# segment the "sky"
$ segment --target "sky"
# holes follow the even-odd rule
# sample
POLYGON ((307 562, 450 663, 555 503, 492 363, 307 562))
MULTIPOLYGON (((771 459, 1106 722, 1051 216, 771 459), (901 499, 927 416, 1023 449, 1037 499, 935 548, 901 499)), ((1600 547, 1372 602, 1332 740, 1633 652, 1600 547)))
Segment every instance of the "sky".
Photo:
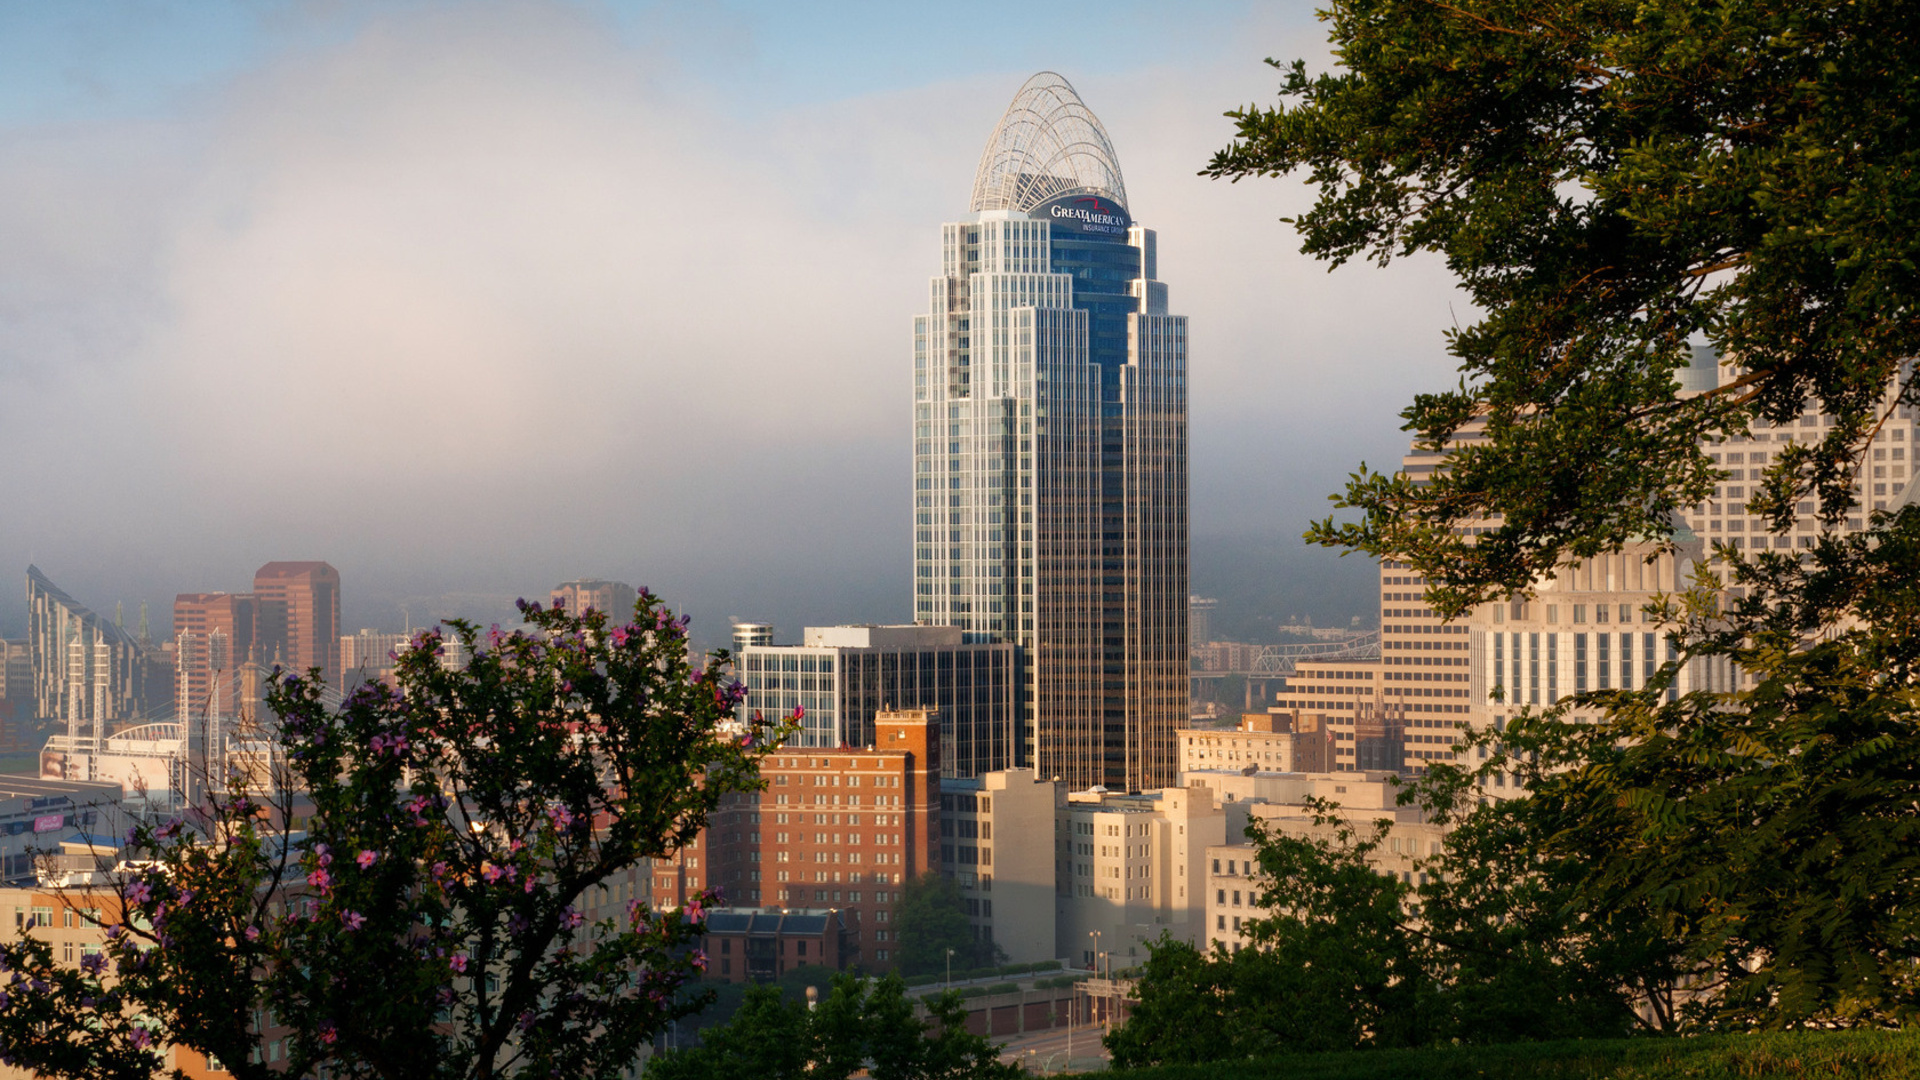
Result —
MULTIPOLYGON (((1269 56, 1328 64, 1323 29, 1305 3, 970 4, 622 3, 556 0, 0 3, 0 516, 0 575, 36 564, 75 598, 105 612, 149 603, 159 633, 178 591, 243 590, 270 559, 326 559, 342 573, 346 627, 396 628, 448 614, 505 620, 513 600, 575 577, 609 577, 648 586, 694 617, 696 638, 717 644, 734 618, 774 622, 785 641, 806 625, 911 619, 911 317, 923 309, 942 222, 962 219, 983 142, 1023 80, 1042 69, 1063 73, 1105 125, 1119 153, 1134 218, 1156 230, 1173 312, 1188 315, 1194 590, 1223 596, 1224 625, 1371 614, 1370 566, 1303 547, 1298 535, 1356 464, 1395 462, 1407 442, 1397 415, 1415 393, 1455 381, 1441 334, 1466 307, 1436 260, 1329 269, 1301 255, 1284 217, 1311 205, 1297 180, 1211 181, 1196 174, 1233 133, 1225 109, 1277 100, 1269 56)), ((0 598, 0 633, 20 634, 25 610, 18 590, 0 598)))

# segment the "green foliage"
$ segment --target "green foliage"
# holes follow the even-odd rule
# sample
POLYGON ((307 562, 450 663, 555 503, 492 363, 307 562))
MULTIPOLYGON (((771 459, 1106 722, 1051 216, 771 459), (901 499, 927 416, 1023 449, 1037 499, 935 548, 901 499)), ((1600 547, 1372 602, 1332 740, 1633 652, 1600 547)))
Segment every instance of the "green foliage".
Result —
POLYGON ((1389 821, 1363 829, 1341 818, 1331 804, 1316 801, 1313 833, 1296 837, 1250 825, 1260 867, 1256 903, 1267 912, 1247 925, 1248 947, 1206 954, 1163 937, 1138 978, 1130 1019, 1107 1039, 1116 1067, 1245 1060, 1283 1053, 1619 1036, 1672 1014, 1672 997, 1684 965, 1668 940, 1647 922, 1595 920, 1579 903, 1577 866, 1540 858, 1530 802, 1515 800, 1481 806, 1459 770, 1440 769, 1410 796, 1423 800, 1433 818, 1453 824, 1441 855, 1422 862, 1425 881, 1416 887, 1369 865, 1388 835, 1389 821), (1634 1011, 1651 991, 1663 995, 1646 1022, 1634 1011))
POLYGON ((1806 560, 1772 556, 1735 568, 1744 596, 1730 613, 1717 613, 1705 592, 1693 598, 1685 635, 1699 654, 1728 656, 1757 678, 1754 689, 1737 693, 1694 692, 1670 701, 1663 688, 1592 695, 1509 727, 1507 761, 1531 787, 1538 851, 1581 867, 1575 902, 1614 924, 1632 919, 1656 927, 1680 948, 1695 988, 1716 991, 1689 1008, 1691 1019, 1740 1027, 1910 1022, 1920 1011, 1920 982, 1912 946, 1920 932, 1920 739, 1916 739, 1920 610, 1920 510, 1906 509, 1867 536, 1825 540, 1806 560), (1855 616, 1808 644, 1809 628, 1833 625, 1835 611, 1855 616), (1600 720, 1581 720, 1577 709, 1604 707, 1600 720))
POLYGON ((1855 1031, 1707 1036, 1681 1039, 1624 1039, 1307 1054, 1255 1061, 1153 1067, 1128 1074, 1141 1080, 1750 1080, 1761 1077, 1773 1080, 1869 1080, 1920 1075, 1920 1038, 1908 1033, 1855 1031))
MULTIPOLYGON (((588 890, 646 858, 663 858, 690 841, 725 794, 753 789, 769 731, 728 731, 739 692, 720 657, 702 671, 688 666, 684 622, 643 593, 630 624, 527 607, 530 632, 485 634, 455 623, 468 665, 446 669, 440 632, 422 632, 397 662, 397 688, 364 685, 335 710, 322 703, 317 677, 277 676, 269 694, 289 768, 261 792, 241 773, 191 819, 134 831, 133 843, 151 854, 101 906, 109 927, 111 976, 95 970, 76 982, 41 976, 0 1006, 0 1042, 15 1061, 53 1077, 100 1074, 53 1043, 77 1045, 108 1062, 136 1016, 152 1042, 183 1045, 216 1056, 236 1076, 258 1080, 283 1074, 400 1079, 608 1074, 632 1063, 655 1030, 701 1004, 675 993, 705 966, 697 949, 703 906, 658 915, 640 907, 590 923, 582 910, 588 890), (263 831, 266 805, 299 790, 313 803, 307 833, 281 837, 263 831), (264 1013, 289 1030, 286 1061, 267 1065, 255 1019, 264 1013)), ((0 948, 8 966, 33 970, 48 963, 31 939, 0 948)))
MULTIPOLYGON (((1478 306, 1480 319, 1449 336, 1462 376, 1455 389, 1416 397, 1404 425, 1447 466, 1420 476, 1358 472, 1337 502, 1362 512, 1356 523, 1319 522, 1307 539, 1408 562, 1428 580, 1427 602, 1447 616, 1533 589, 1564 563, 1649 538, 1675 545, 1677 512, 1718 496, 1713 442, 1818 411, 1826 418, 1779 444, 1750 504, 1778 534, 1808 524, 1815 547, 1761 554, 1722 548, 1694 591, 1653 605, 1679 655, 1642 691, 1596 692, 1514 722, 1489 744, 1494 768, 1518 773, 1532 794, 1498 810, 1457 809, 1462 831, 1420 893, 1427 1031, 1607 1032, 1629 1004, 1653 1028, 1911 1024, 1920 1005, 1914 946, 1920 779, 1913 653, 1920 616, 1920 521, 1912 510, 1871 516, 1857 537, 1870 444, 1897 409, 1919 406, 1920 302, 1920 27, 1906 4, 1572 0, 1549 8, 1516 0, 1333 0, 1327 12, 1338 69, 1320 76, 1286 66, 1280 107, 1237 110, 1239 138, 1207 170, 1230 179, 1305 172, 1319 199, 1296 223, 1306 252, 1334 262, 1439 253, 1478 306), (1674 375, 1704 339, 1729 362, 1717 390, 1680 395, 1674 375), (1743 672, 1739 691, 1679 695, 1673 681, 1683 665, 1743 672)), ((1458 799, 1471 789, 1442 768, 1421 798, 1458 799)))
POLYGON ((1231 954, 1218 947, 1209 955, 1166 937, 1154 945, 1134 990, 1137 1000, 1129 1020, 1106 1039, 1116 1067, 1244 1059, 1281 1053, 1420 1044, 1428 1040, 1423 1002, 1429 989, 1418 936, 1409 928, 1404 909, 1411 887, 1372 869, 1366 860, 1387 835, 1384 821, 1365 834, 1320 806, 1327 834, 1304 838, 1266 831, 1257 820, 1247 828, 1259 851, 1261 889, 1257 902, 1269 913, 1248 925, 1249 946, 1231 954))
POLYGON ((1320 197, 1295 223, 1306 252, 1330 261, 1439 253, 1485 316, 1449 337, 1463 377, 1454 390, 1417 396, 1406 425, 1437 448, 1468 419, 1484 419, 1489 438, 1453 448, 1448 470, 1416 479, 1360 471, 1342 501, 1364 512, 1360 523, 1315 525, 1311 540, 1409 560, 1433 582, 1428 598, 1444 613, 1530 587, 1569 553, 1585 557, 1640 536, 1668 537, 1675 510, 1710 498, 1718 478, 1701 440, 1820 408, 1835 419, 1815 443, 1783 447, 1756 504, 1781 526, 1808 512, 1799 502, 1818 495, 1818 520, 1834 526, 1855 510, 1854 473, 1905 360, 1920 353, 1920 129, 1920 42, 1909 4, 1888 0, 1826 5, 1766 2, 1571 0, 1547 7, 1525 0, 1331 0, 1325 12, 1339 69, 1313 77, 1299 61, 1285 67, 1281 106, 1237 110, 1238 140, 1211 161, 1210 175, 1234 178, 1304 172, 1320 197), (1699 336, 1739 359, 1740 375, 1716 393, 1678 399, 1673 374, 1699 336))
POLYGON ((771 987, 754 987, 731 1023, 706 1030, 698 1047, 664 1054, 648 1064, 648 1080, 846 1080, 864 1067, 875 1080, 1009 1080, 1024 1073, 1018 1066, 1001 1063, 988 1039, 968 1033, 958 995, 944 994, 926 1003, 931 1016, 923 1021, 897 975, 873 982, 842 974, 835 977, 831 991, 814 1010, 771 987))
POLYGON ((956 978, 967 977, 970 970, 991 966, 999 951, 990 941, 976 940, 967 916, 964 898, 957 883, 937 873, 930 872, 907 882, 894 914, 899 970, 905 975, 944 975, 949 969, 948 950, 952 950, 951 970, 956 978))

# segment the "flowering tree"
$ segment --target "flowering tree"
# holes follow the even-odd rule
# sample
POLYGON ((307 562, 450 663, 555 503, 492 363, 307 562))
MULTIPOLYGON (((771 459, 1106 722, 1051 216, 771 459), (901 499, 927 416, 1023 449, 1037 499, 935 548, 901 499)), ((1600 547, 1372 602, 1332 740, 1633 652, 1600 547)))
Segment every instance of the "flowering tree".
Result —
POLYGON ((471 661, 458 671, 443 666, 443 634, 423 632, 397 660, 396 687, 367 684, 330 709, 315 677, 278 676, 268 697, 285 747, 286 773, 263 791, 237 775, 197 816, 130 835, 153 859, 123 877, 104 956, 81 970, 55 963, 48 948, 30 940, 0 949, 0 959, 20 974, 0 1005, 0 1054, 52 1076, 147 1075, 164 1044, 198 1049, 241 1077, 317 1074, 343 1078, 572 1077, 618 1073, 660 1027, 704 1002, 679 991, 707 962, 693 945, 705 916, 699 900, 676 912, 652 912, 637 899, 597 921, 587 916, 603 882, 648 858, 666 858, 693 839, 725 794, 757 788, 757 762, 774 740, 759 722, 740 731, 730 721, 743 689, 727 677, 724 653, 700 670, 687 659, 686 623, 643 592, 630 623, 523 604, 530 630, 510 634, 451 624, 471 661), (273 831, 296 814, 293 789, 311 802, 304 831, 273 831), (285 1060, 260 1052, 272 1035, 285 1060))

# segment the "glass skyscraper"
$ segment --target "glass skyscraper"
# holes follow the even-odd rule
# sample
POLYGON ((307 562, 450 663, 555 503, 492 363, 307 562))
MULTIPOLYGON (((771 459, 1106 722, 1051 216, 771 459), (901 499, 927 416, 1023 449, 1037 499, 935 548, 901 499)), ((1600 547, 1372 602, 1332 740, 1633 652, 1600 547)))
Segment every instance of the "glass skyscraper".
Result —
POLYGON ((915 610, 918 623, 957 626, 971 639, 1021 645, 1024 710, 1022 761, 1073 786, 1141 790, 1176 782, 1174 731, 1187 712, 1188 529, 1185 317, 1168 315, 1167 287, 1156 279, 1155 233, 1132 222, 1116 154, 1102 125, 1061 76, 1042 72, 1023 85, 988 141, 975 177, 969 219, 942 226, 941 273, 931 280, 929 312, 915 319, 915 610))

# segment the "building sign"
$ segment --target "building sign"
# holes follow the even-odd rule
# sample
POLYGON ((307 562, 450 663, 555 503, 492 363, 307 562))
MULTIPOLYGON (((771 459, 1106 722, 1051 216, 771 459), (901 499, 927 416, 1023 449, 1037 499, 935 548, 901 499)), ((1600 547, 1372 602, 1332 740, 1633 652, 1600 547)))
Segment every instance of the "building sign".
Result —
POLYGON ((60 814, 38 816, 34 821, 33 828, 34 833, 41 833, 58 830, 62 827, 64 816, 60 814))
POLYGON ((1054 232, 1083 233, 1104 237, 1125 238, 1132 219, 1124 207, 1110 199, 1082 193, 1062 196, 1042 204, 1031 211, 1031 217, 1052 222, 1054 232))

